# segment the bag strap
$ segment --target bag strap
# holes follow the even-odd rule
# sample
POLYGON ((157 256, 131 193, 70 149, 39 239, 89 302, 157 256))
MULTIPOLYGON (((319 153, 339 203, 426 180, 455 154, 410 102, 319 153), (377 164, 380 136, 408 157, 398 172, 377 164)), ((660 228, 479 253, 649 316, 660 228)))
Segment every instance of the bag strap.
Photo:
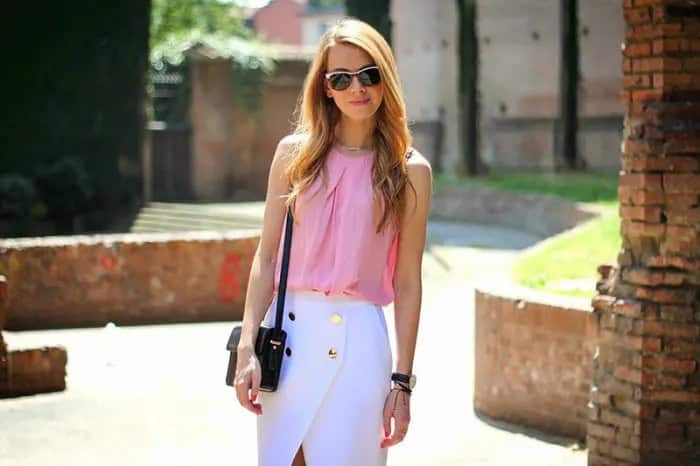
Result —
POLYGON ((278 290, 276 315, 273 335, 281 335, 285 299, 286 295, 287 280, 289 264, 289 258, 291 249, 291 245, 293 222, 291 212, 291 207, 288 207, 286 215, 285 235, 283 249, 283 253, 278 290))

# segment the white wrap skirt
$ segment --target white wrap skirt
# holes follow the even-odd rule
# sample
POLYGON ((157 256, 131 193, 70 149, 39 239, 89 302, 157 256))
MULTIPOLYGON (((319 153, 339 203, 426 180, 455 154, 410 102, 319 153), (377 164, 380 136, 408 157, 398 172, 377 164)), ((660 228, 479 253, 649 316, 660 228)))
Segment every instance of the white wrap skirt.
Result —
MULTIPOLYGON (((286 295, 283 327, 287 334, 287 350, 283 361, 278 389, 274 392, 260 392, 258 399, 262 406, 263 414, 257 417, 258 466, 290 466, 298 448, 302 445, 307 466, 385 466, 387 459, 387 449, 379 446, 384 437, 382 416, 385 400, 391 389, 392 355, 385 317, 381 306, 345 296, 327 296, 321 292, 288 290, 286 295)), ((262 324, 268 326, 273 325, 276 311, 276 297, 268 308, 262 324)))

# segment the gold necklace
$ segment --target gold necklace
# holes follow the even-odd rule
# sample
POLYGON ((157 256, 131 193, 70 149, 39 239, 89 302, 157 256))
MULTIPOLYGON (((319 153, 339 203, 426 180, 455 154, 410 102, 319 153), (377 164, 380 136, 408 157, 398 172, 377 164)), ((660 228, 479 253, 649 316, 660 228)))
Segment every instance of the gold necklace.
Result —
POLYGON ((371 147, 367 148, 352 146, 347 146, 337 141, 336 140, 336 144, 341 148, 348 151, 369 151, 372 149, 371 147))

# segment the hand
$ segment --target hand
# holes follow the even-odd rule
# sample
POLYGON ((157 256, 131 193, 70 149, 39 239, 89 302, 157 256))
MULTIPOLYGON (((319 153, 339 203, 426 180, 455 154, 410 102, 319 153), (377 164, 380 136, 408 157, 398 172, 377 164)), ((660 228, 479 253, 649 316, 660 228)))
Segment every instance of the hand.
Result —
POLYGON ((407 432, 410 421, 410 395, 398 389, 394 389, 388 395, 385 403, 383 415, 385 437, 380 444, 382 448, 393 446, 403 440, 407 432), (391 420, 393 416, 394 422, 394 430, 391 434, 391 420))
POLYGON ((255 402, 259 393, 259 389, 261 378, 261 369, 259 361, 253 349, 251 348, 238 348, 238 355, 236 373, 234 379, 234 385, 239 403, 245 408, 257 415, 262 415, 262 405, 255 402))

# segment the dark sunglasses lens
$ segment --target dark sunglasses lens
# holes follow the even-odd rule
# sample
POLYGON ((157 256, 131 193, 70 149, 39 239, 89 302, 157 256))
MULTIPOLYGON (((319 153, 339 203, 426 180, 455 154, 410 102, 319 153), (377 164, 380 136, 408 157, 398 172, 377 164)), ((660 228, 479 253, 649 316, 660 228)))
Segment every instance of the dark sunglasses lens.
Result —
POLYGON ((361 72, 358 76, 359 80, 362 84, 367 86, 371 85, 375 85, 379 83, 381 78, 380 79, 380 74, 378 68, 372 68, 361 72))
POLYGON ((349 74, 345 73, 339 73, 334 75, 329 79, 331 87, 335 90, 343 90, 349 87, 351 82, 351 78, 349 74))

